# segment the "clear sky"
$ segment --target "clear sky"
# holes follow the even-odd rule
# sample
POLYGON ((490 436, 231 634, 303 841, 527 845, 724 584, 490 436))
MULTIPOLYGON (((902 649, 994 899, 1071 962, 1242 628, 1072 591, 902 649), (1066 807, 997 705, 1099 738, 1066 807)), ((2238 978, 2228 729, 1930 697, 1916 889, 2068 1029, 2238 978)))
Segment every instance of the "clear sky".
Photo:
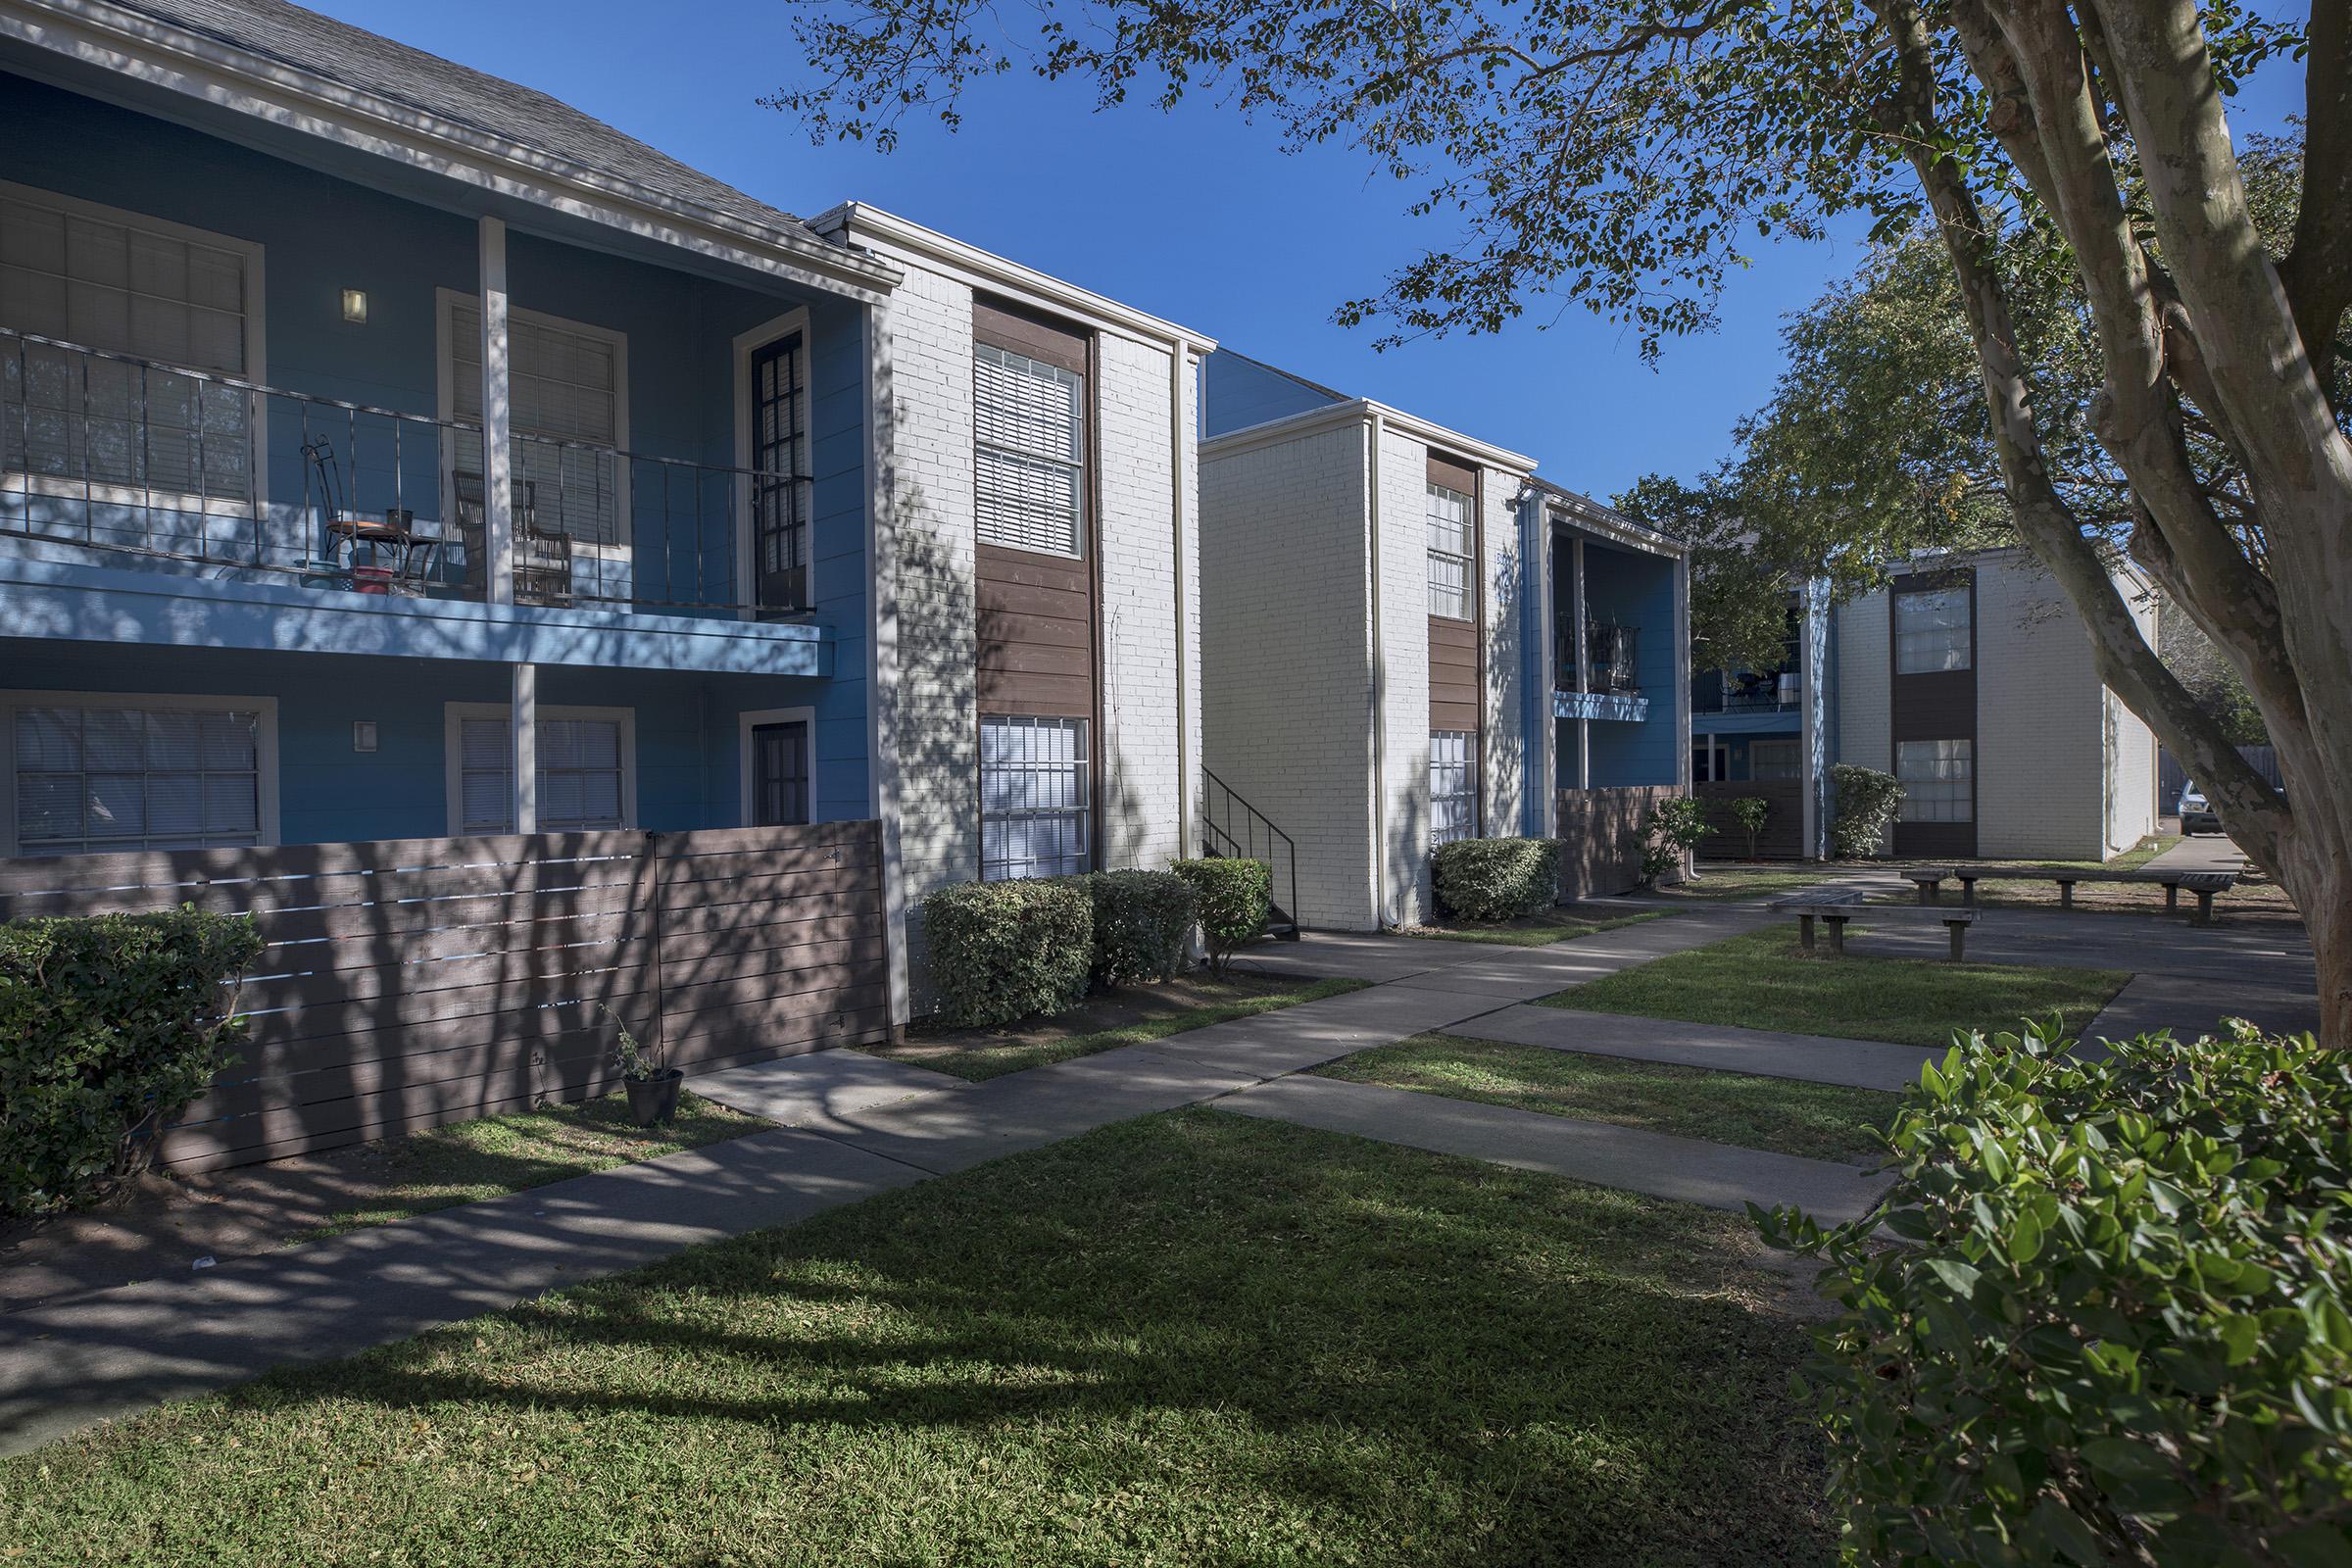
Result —
MULTIPOLYGON (((1370 175, 1365 161, 1343 147, 1286 157, 1275 130, 1201 102, 1168 116, 1139 104, 1097 116, 1084 85, 1007 76, 971 103, 959 133, 912 120, 892 155, 854 145, 814 147, 795 120, 757 105, 758 96, 806 80, 784 7, 767 0, 306 0, 316 8, 420 48, 553 94, 783 210, 810 216, 849 198, 868 202, 1201 331, 1238 351, 1536 457, 1552 481, 1605 498, 1651 469, 1690 477, 1728 454, 1732 422, 1764 399, 1777 368, 1779 318, 1862 260, 1859 240, 1773 246, 1725 295, 1720 331, 1671 344, 1655 369, 1642 364, 1631 335, 1575 308, 1562 315, 1541 305, 1501 336, 1446 338, 1376 354, 1373 329, 1338 327, 1329 318, 1341 300, 1374 292, 1389 271, 1452 234, 1445 220, 1403 215, 1417 188, 1370 175)), ((2275 129, 2299 101, 2300 74, 2289 66, 2264 72, 2239 122, 2275 129)))

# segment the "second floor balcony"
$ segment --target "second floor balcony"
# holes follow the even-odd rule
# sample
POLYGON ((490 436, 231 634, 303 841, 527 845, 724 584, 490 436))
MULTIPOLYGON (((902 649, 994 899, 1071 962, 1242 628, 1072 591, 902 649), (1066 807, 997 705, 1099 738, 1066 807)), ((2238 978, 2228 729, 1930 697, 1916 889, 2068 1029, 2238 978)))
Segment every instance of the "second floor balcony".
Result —
POLYGON ((1641 694, 1639 652, 1640 627, 1609 622, 1587 623, 1580 652, 1575 617, 1566 613, 1555 616, 1554 637, 1555 690, 1625 696, 1641 694))

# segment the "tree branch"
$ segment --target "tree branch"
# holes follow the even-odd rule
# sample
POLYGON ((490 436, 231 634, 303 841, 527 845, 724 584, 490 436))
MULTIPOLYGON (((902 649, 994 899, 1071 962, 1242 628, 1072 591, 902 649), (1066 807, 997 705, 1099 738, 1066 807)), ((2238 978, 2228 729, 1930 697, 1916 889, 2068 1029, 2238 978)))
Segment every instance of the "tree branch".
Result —
MULTIPOLYGON (((2352 307, 2352 0, 2314 0, 2308 41, 2304 144, 2300 205, 2290 250, 2278 269, 2307 356, 2324 368, 2332 361, 2344 313, 2352 307)), ((2328 391, 2330 378, 2324 370, 2320 378, 2324 392, 2328 391)))

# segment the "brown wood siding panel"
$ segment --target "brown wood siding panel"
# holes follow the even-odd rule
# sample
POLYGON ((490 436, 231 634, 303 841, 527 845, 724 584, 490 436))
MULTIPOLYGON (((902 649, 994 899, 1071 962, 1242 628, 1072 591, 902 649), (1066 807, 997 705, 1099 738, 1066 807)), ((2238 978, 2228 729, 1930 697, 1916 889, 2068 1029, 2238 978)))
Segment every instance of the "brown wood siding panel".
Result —
POLYGON ((974 336, 982 341, 1083 375, 1088 372, 1089 335, 1047 318, 1007 305, 975 298, 972 311, 974 336))
POLYGON ((1795 859, 1804 858, 1803 823, 1804 786, 1800 780, 1757 780, 1697 783, 1690 791, 1701 803, 1715 835, 1705 843, 1704 852, 1709 858, 1740 858, 1747 857, 1747 835, 1729 809, 1729 802, 1742 798, 1763 798, 1769 803, 1768 814, 1757 840, 1757 858, 1768 859, 1795 859))
POLYGON ((1482 726, 1481 676, 1477 627, 1471 622, 1434 616, 1428 619, 1430 662, 1430 726, 1433 731, 1478 732, 1482 726))
POLYGON ((1090 565, 981 544, 976 564, 976 685, 979 710, 983 715, 1015 714, 1095 718, 1095 583, 1090 565))
POLYGON ((1478 477, 1479 471, 1476 466, 1432 451, 1428 453, 1426 470, 1428 482, 1476 497, 1479 487, 1478 477))
POLYGON ((159 1141, 165 1163, 195 1170, 281 1156, 606 1090, 615 1082, 612 1013, 681 1067, 876 1041, 889 1034, 886 932, 875 823, 808 827, 337 845, 0 863, 13 903, 90 910, 187 903, 252 915, 267 947, 238 1004, 251 1020, 233 1062, 159 1141))
POLYGON ((1657 803, 1682 793, 1676 786, 1640 786, 1558 791, 1556 808, 1560 890, 1563 897, 1604 897, 1630 892, 1642 884, 1642 831, 1657 803))

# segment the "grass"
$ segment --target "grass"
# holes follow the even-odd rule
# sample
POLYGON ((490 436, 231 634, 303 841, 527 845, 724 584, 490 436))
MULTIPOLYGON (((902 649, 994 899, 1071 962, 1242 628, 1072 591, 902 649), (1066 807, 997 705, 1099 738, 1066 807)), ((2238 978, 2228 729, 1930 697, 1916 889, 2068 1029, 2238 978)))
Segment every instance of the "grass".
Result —
POLYGON ((1540 947, 1662 918, 1676 911, 1649 910, 1599 919, 1585 919, 1558 910, 1491 924, 1427 925, 1401 928, 1401 935, 1438 940, 1477 942, 1518 947, 1540 947))
POLYGON ((2021 1020, 2060 1014, 2069 1033, 2080 1033, 2130 977, 2124 972, 1857 956, 1837 958, 1803 954, 1789 934, 1778 928, 1740 936, 1631 967, 1543 1000, 1545 1005, 1932 1047, 1946 1045, 1956 1028, 2015 1029, 2021 1020))
POLYGON ((335 1211, 326 1222, 294 1239, 308 1241, 500 1196, 763 1130, 768 1123, 682 1092, 676 1118, 668 1127, 640 1128, 631 1120, 626 1094, 615 1093, 599 1099, 456 1123, 376 1145, 384 1187, 362 1205, 335 1211))
POLYGON ((1788 1390, 1807 1341, 1788 1274, 1767 1270, 1740 1217, 1326 1133, 1197 1108, 1129 1122, 373 1351, 162 1409, 0 1463, 0 1537, 24 1563, 906 1564, 946 1565, 1609 1563, 1683 1567, 1831 1563, 1821 1439, 1788 1390))
POLYGON ((1838 868, 1829 866, 1803 868, 1735 865, 1714 865, 1701 868, 1701 880, 1654 890, 1662 896, 1681 899, 1727 900, 1782 896, 1815 888, 1838 880, 1838 868))
POLYGON ((1202 1027, 1357 990, 1372 982, 1348 978, 1306 980, 1236 974, 1223 980, 1198 977, 1152 987, 1130 988, 1089 998, 1074 1014, 993 1030, 959 1030, 918 1034, 900 1045, 867 1047, 870 1054, 894 1057, 975 1082, 1017 1071, 1153 1041, 1202 1027))
POLYGON ((1318 1075, 1822 1159, 1873 1164, 1886 1152, 1876 1132, 1890 1123, 1900 1098, 1891 1093, 1609 1057, 1434 1033, 1355 1054, 1315 1070, 1318 1075))

